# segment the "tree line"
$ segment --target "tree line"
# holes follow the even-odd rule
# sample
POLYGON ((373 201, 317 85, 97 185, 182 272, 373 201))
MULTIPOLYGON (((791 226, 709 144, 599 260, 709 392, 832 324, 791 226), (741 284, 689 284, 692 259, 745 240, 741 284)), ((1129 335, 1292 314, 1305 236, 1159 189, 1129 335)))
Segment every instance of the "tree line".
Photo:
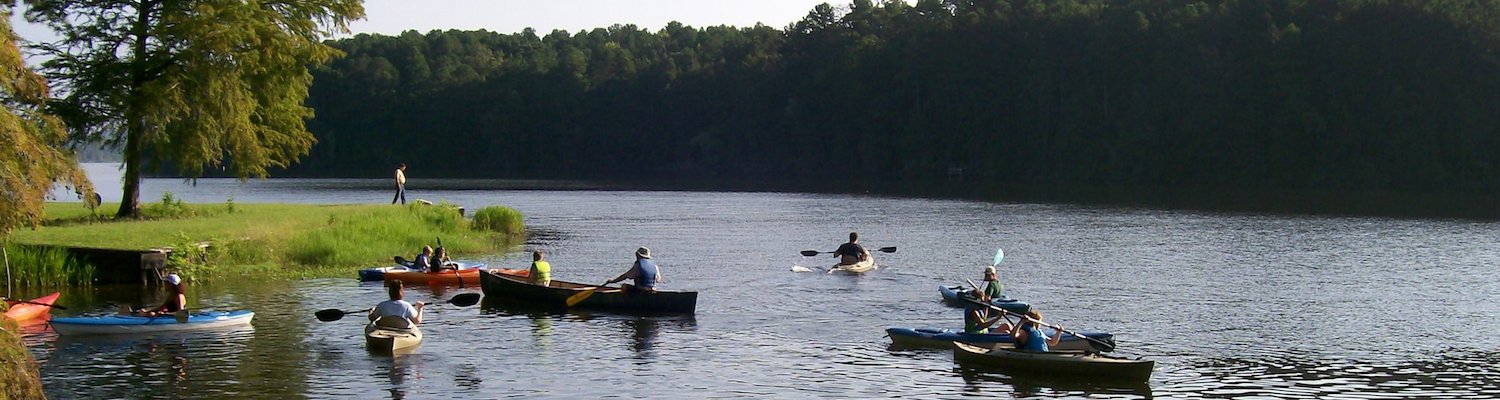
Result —
POLYGON ((997 183, 1272 189, 1319 189, 1500 194, 1500 63, 1500 2, 1449 0, 1172 0, 923 0, 912 3, 857 0, 846 6, 819 5, 789 27, 689 27, 675 22, 653 32, 629 24, 571 32, 408 31, 398 36, 364 35, 326 42, 346 55, 315 69, 307 103, 317 114, 306 125, 319 142, 287 173, 304 176, 384 176, 401 161, 417 176, 529 178, 916 181, 962 173, 967 180, 997 183))

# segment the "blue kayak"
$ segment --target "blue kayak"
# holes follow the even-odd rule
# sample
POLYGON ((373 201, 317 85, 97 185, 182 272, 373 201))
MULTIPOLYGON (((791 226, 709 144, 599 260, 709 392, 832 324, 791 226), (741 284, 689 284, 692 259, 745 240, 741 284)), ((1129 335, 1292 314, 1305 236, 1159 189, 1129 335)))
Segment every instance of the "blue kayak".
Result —
POLYGON ((255 313, 246 309, 227 312, 218 311, 193 313, 188 315, 185 322, 180 321, 171 314, 157 317, 146 317, 123 315, 116 315, 93 317, 74 317, 52 318, 49 322, 54 330, 61 335, 84 335, 131 334, 231 328, 249 325, 255 313))
MULTIPOLYGON (((959 342, 991 347, 997 344, 1014 344, 1014 338, 1007 333, 997 333, 975 334, 964 333, 962 329, 893 327, 886 329, 893 346, 907 348, 934 348, 947 349, 952 348, 954 342, 959 342)), ((1065 333, 1055 350, 1082 350, 1109 351, 1114 349, 1113 335, 1105 332, 1079 332, 1083 335, 1102 343, 1098 343, 1065 333)), ((1053 334, 1052 330, 1043 327, 1043 334, 1053 334)))
MULTIPOLYGON (((376 281, 383 281, 386 272, 398 272, 419 271, 426 270, 422 268, 413 268, 399 265, 397 266, 363 269, 358 271, 358 279, 363 282, 376 281)), ((457 264, 459 270, 468 269, 483 268, 487 265, 483 263, 457 262, 451 264, 457 264)))
MULTIPOLYGON (((967 296, 973 289, 968 289, 957 286, 940 286, 939 290, 945 303, 951 306, 959 307, 963 307, 964 301, 960 299, 960 296, 967 296)), ((1013 313, 1022 314, 1029 312, 1031 307, 1028 303, 1013 299, 1007 298, 992 299, 991 304, 1013 313)))

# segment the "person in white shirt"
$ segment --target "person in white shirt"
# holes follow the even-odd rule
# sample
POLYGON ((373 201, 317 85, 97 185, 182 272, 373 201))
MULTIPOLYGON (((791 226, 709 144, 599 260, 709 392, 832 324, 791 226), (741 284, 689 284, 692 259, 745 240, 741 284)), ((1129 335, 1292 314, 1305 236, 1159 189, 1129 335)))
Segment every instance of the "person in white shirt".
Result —
POLYGON ((406 203, 404 187, 406 180, 404 173, 406 166, 404 163, 400 163, 395 171, 395 179, 397 191, 391 204, 395 204, 399 200, 401 204, 405 205, 406 203))
POLYGON ((399 316, 407 319, 414 325, 421 324, 422 310, 424 303, 418 302, 414 304, 403 300, 403 284, 399 281, 391 281, 387 287, 390 300, 384 301, 380 303, 372 309, 368 316, 370 321, 374 321, 383 316, 399 316))

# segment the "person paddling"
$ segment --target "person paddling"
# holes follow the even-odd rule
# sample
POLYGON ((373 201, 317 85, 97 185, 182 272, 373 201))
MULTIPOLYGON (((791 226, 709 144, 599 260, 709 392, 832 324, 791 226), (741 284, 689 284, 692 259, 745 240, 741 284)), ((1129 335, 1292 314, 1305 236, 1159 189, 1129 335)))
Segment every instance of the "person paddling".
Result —
POLYGON ((841 245, 833 254, 836 257, 840 257, 840 265, 852 265, 866 260, 870 258, 870 253, 858 243, 858 232, 851 232, 849 235, 849 242, 841 245))
MULTIPOLYGON (((1005 319, 1003 314, 990 318, 990 314, 988 306, 990 299, 986 293, 982 292, 977 292, 978 297, 965 303, 965 321, 964 332, 970 334, 984 334, 989 333, 989 328, 998 322, 1005 319)), ((1008 322, 996 330, 1006 331, 1010 329, 1008 322)))
POLYGON ((996 268, 991 265, 984 267, 984 280, 986 283, 984 291, 987 296, 992 299, 999 299, 1004 298, 1003 293, 1003 285, 998 279, 996 268))
POLYGON ((622 289, 627 292, 655 292, 654 287, 660 277, 660 271, 658 267, 651 258, 650 250, 645 247, 641 247, 635 252, 636 260, 630 269, 621 275, 607 282, 606 285, 627 279, 632 279, 635 285, 621 284, 622 289))
POLYGON ((450 260, 443 246, 438 246, 430 258, 428 265, 429 272, 440 272, 445 269, 457 269, 456 265, 450 266, 450 260))
POLYGON ((416 257, 412 265, 422 268, 428 268, 434 251, 432 247, 424 245, 420 253, 416 257))
POLYGON ((162 280, 167 284, 167 288, 170 293, 164 303, 158 307, 150 308, 143 308, 132 311, 132 314, 142 316, 149 316, 153 317, 157 316, 173 314, 186 308, 185 285, 182 280, 176 273, 166 275, 162 280))
POLYGON ((1064 328, 1059 325, 1052 326, 1055 330, 1053 335, 1049 336, 1042 333, 1038 326, 1042 319, 1041 313, 1033 308, 1018 324, 1011 328, 1010 333, 1015 341, 1016 349, 1023 351, 1038 352, 1049 352, 1051 347, 1057 346, 1061 339, 1064 328))
POLYGON ((387 286, 389 300, 381 302, 371 309, 368 317, 371 322, 386 316, 393 316, 405 318, 413 325, 421 324, 422 318, 422 310, 425 303, 419 302, 414 304, 404 300, 403 285, 400 281, 390 281, 387 286))

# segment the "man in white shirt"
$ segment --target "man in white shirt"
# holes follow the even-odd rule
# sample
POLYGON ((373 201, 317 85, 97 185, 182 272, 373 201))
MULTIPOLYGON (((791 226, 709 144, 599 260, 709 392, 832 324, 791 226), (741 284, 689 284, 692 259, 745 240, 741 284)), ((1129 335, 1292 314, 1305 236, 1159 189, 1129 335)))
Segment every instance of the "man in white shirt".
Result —
POLYGON ((383 316, 397 316, 405 318, 415 325, 420 324, 424 304, 420 302, 413 304, 403 300, 403 284, 399 281, 391 281, 387 287, 390 300, 384 301, 380 303, 372 309, 369 315, 369 320, 374 321, 383 316))
POLYGON ((395 178, 397 190, 396 194, 391 204, 395 204, 399 200, 401 204, 405 205, 406 203, 404 188, 404 184, 406 183, 406 178, 404 175, 404 171, 406 167, 405 163, 400 163, 395 171, 395 178))

